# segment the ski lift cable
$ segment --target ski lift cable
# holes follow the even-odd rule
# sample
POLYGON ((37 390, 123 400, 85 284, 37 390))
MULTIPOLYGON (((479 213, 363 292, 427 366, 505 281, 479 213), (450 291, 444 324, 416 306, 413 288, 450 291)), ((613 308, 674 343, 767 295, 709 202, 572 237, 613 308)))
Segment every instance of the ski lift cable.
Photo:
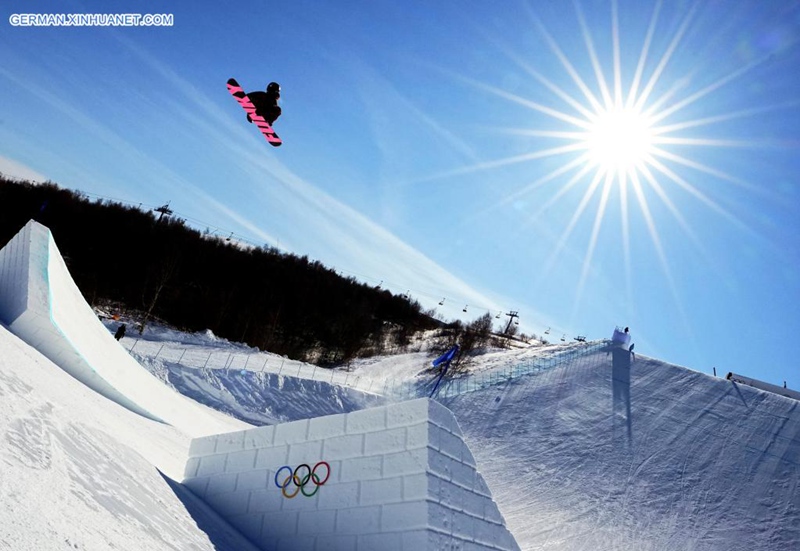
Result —
MULTIPOLYGON (((407 289, 406 294, 410 299, 412 295, 432 299, 442 297, 438 301, 438 306, 443 306, 450 302, 458 302, 458 297, 445 296, 415 289, 409 289, 406 284, 402 284, 388 280, 382 280, 376 277, 369 276, 353 270, 337 267, 336 271, 367 281, 379 281, 383 283, 382 288, 393 289, 407 289)), ((471 309, 484 310, 489 314, 499 309, 496 307, 489 307, 478 305, 472 305, 471 309)), ((467 304, 462 310, 462 312, 468 312, 471 305, 467 304)))

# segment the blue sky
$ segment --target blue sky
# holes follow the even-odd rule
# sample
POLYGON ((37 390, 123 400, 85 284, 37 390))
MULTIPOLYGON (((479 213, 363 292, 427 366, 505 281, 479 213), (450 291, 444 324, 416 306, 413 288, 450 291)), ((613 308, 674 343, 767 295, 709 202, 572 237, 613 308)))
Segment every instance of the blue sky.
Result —
POLYGON ((235 9, 216 2, 48 2, 12 0, 0 7, 0 172, 48 180, 92 194, 155 207, 166 202, 192 223, 311 257, 363 280, 416 298, 448 319, 518 310, 523 331, 539 334, 551 326, 550 340, 609 337, 615 325, 630 325, 639 352, 703 371, 734 371, 800 389, 800 375, 793 346, 800 333, 800 186, 797 181, 800 111, 800 2, 668 1, 507 2, 351 1, 240 2, 235 9), (173 27, 13 27, 10 13, 173 13, 173 27), (249 91, 280 81, 284 116, 274 125, 285 145, 275 150, 262 139, 224 87, 232 75, 249 91), (607 147, 627 123, 621 156, 607 147))

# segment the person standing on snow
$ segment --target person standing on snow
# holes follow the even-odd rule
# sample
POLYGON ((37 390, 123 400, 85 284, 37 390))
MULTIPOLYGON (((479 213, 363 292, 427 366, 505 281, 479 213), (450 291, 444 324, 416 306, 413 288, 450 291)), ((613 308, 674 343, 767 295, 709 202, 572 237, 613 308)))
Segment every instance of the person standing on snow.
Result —
MULTIPOLYGON (((277 104, 280 97, 280 85, 275 82, 270 82, 266 88, 266 91, 256 91, 246 94, 251 101, 256 109, 256 114, 261 116, 271 125, 278 119, 282 112, 281 107, 277 104)), ((249 114, 247 116, 248 122, 253 122, 249 114)))
POLYGON ((126 330, 126 324, 123 323, 117 330, 114 336, 114 337, 117 341, 122 340, 120 339, 124 337, 126 330))

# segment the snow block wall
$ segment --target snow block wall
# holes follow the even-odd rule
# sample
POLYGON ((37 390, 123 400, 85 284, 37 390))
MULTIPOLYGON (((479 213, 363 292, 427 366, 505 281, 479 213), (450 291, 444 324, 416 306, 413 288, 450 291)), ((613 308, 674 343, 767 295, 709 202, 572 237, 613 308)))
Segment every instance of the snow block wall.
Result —
POLYGON ((451 411, 426 398, 381 407, 287 423, 192 440, 184 484, 264 550, 275 551, 331 550, 335 551, 516 550, 520 549, 508 530, 451 411))
POLYGON ((30 256, 30 238, 26 239, 24 234, 29 231, 28 225, 0 251, 0 321, 8 325, 21 316, 28 308, 28 303, 47 302, 47 297, 42 288, 30 289, 28 285, 30 265, 28 260, 30 256), (37 300, 37 296, 30 296, 38 291, 40 295, 37 300))
POLYGON ((136 413, 151 419, 175 425, 191 436, 202 436, 231 430, 227 425, 198 405, 173 391, 138 364, 114 339, 85 301, 69 272, 48 228, 31 220, 0 252, 0 320, 15 334, 74 377, 105 397, 136 413))

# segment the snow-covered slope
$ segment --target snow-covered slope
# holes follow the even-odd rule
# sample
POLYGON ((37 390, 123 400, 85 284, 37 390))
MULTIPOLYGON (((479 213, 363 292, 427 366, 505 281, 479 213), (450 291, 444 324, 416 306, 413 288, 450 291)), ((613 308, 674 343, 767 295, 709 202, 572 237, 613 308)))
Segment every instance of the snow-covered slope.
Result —
POLYGON ((537 376, 527 377, 484 391, 442 400, 455 412, 483 474, 489 484, 511 529, 523 549, 596 550, 707 550, 744 551, 800 549, 800 412, 796 401, 637 355, 627 383, 624 377, 612 378, 611 357, 601 352, 537 376))
MULTIPOLYGON (((796 401, 638 355, 629 369, 623 363, 614 368, 612 355, 602 351, 583 356, 580 351, 597 345, 591 343, 490 352, 474 361, 472 370, 487 375, 514 372, 509 367, 544 357, 567 357, 562 365, 442 401, 454 411, 511 530, 523 549, 608 550, 616 549, 669 550, 678 549, 755 551, 800 549, 800 497, 797 492, 800 458, 800 412, 796 401)), ((430 358, 422 352, 356 361, 351 380, 375 380, 374 388, 392 387, 399 382, 433 378, 436 374, 426 371, 430 358)), ((238 370, 216 370, 213 379, 242 378, 238 370)), ((300 415, 313 409, 307 404, 300 415)))
MULTIPOLYGON (((442 401, 455 412, 478 463, 514 536, 523 550, 735 550, 762 551, 800 549, 800 498, 797 491, 800 459, 800 412, 795 401, 637 355, 627 377, 613 376, 612 357, 602 352, 573 359, 559 367, 442 401)), ((174 428, 146 420, 93 393, 0 327, 0 494, 0 549, 62 549, 67 541, 81 549, 246 549, 222 522, 209 513, 197 513, 185 491, 160 475, 154 465, 173 479, 180 476, 189 438, 174 428)), ((321 382, 232 370, 183 370, 190 374, 176 387, 208 403, 222 403, 239 414, 269 406, 265 415, 287 420, 366 406, 359 398, 337 404, 342 389, 317 387, 321 382)), ((357 361, 352 377, 411 381, 425 370, 427 359, 422 353, 357 361)), ((476 371, 492 371, 531 357, 535 351, 496 351, 475 362, 476 371)), ((156 362, 150 368, 176 369, 156 362)))
MULTIPOLYGON (((441 401, 456 414, 467 441, 509 527, 523 550, 673 550, 778 551, 800 549, 800 413, 794 400, 640 356, 629 366, 631 355, 623 348, 596 352, 601 342, 492 352, 474 359, 470 383, 450 385, 441 401)), ((76 379, 0 326, 0 549, 31 550, 70 549, 207 549, 247 551, 251 545, 180 484, 191 436, 213 427, 221 433, 241 427, 243 419, 258 424, 347 412, 398 398, 397 388, 422 390, 436 374, 429 371, 429 358, 422 352, 357 361, 347 373, 325 370, 219 340, 209 334, 189 336, 163 331, 164 342, 153 347, 130 345, 155 377, 147 373, 107 334, 73 287, 54 294, 67 300, 52 331, 46 323, 29 339, 59 360, 67 353, 81 361, 67 364, 76 379), (165 381, 188 397, 241 419, 208 411, 166 388, 165 381), (212 353, 226 349, 222 365, 211 368, 212 353), (142 409, 156 412, 171 425, 135 413, 142 409), (95 384, 97 374, 112 385, 95 384), (184 363, 206 357, 202 364, 184 363)), ((37 298, 52 292, 52 281, 33 278, 37 298)), ((18 297, 8 286, 18 277, 3 278, 7 297, 18 297)), ((69 279, 65 266, 49 272, 69 279)), ((39 321, 56 319, 45 311, 39 321)))
POLYGON ((87 550, 253 550, 252 546, 201 502, 174 481, 181 479, 191 437, 173 427, 149 420, 97 394, 0 326, 0 548, 18 551, 87 550))
MULTIPOLYGON (((344 385, 350 381, 357 387, 369 388, 371 382, 365 378, 353 376, 341 370, 324 369, 310 364, 291 360, 215 336, 210 330, 189 335, 153 322, 144 334, 123 338, 121 343, 142 366, 181 394, 240 420, 256 425, 272 424, 325 415, 350 412, 387 403, 381 395, 344 385)), ((105 322, 109 332, 114 332, 123 321, 136 325, 132 320, 113 321, 108 318, 105 322)), ((373 385, 377 389, 384 386, 381 380, 373 385)))
POLYGON ((224 370, 205 371, 172 365, 167 368, 167 381, 185 395, 249 423, 257 425, 272 424, 324 415, 343 413, 380 405, 386 402, 382 397, 319 381, 252 371, 224 370))

